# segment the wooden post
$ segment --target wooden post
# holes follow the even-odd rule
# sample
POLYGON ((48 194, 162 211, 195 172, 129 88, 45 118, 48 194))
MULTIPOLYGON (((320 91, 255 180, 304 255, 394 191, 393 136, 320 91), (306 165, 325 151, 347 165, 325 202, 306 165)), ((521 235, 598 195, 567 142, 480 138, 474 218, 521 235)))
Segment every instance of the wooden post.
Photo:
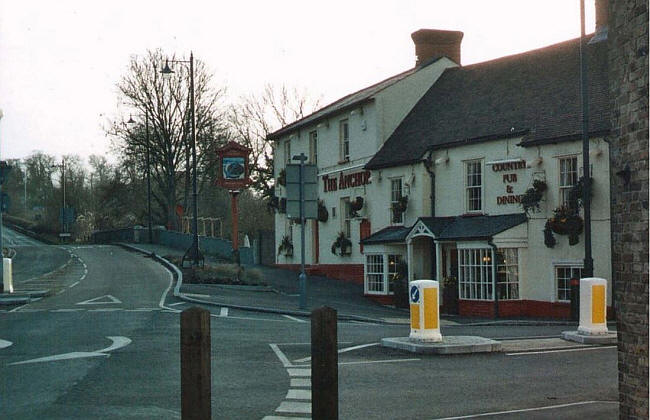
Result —
POLYGON ((211 349, 210 326, 210 311, 196 307, 181 312, 181 411, 183 420, 202 420, 211 418, 211 349))
POLYGON ((328 307, 321 307, 311 312, 311 360, 312 408, 312 419, 317 420, 338 420, 338 361, 337 338, 337 311, 328 307))

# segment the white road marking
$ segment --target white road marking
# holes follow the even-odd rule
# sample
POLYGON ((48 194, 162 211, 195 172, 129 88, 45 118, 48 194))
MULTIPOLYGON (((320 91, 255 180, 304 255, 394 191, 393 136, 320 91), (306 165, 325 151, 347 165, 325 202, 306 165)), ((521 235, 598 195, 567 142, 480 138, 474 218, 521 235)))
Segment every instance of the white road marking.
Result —
POLYGON ((306 400, 311 400, 312 398, 311 390, 299 389, 289 389, 285 399, 306 400))
POLYGON ((310 377, 311 375, 311 369, 309 368, 301 368, 303 369, 297 368, 289 368, 287 369, 290 377, 310 377))
POLYGON ((279 348, 276 344, 270 343, 272 344, 269 344, 271 348, 282 363, 285 368, 291 367, 293 366, 286 356, 279 348))
POLYGON ((229 308, 225 307, 221 307, 220 312, 220 317, 226 317, 228 316, 229 308))
POLYGON ((311 387, 311 379, 299 378, 291 378, 290 382, 290 386, 293 387, 311 387))
POLYGON ((168 286, 163 293, 159 301, 159 308, 166 310, 165 312, 177 313, 181 312, 181 311, 165 306, 164 303, 166 299, 167 295, 173 284, 174 278, 174 277, 171 271, 167 270, 166 270, 169 276, 169 284, 168 286))
MULTIPOLYGON (((294 342, 290 343, 275 343, 279 346, 300 346, 311 345, 311 342, 294 342)), ((338 344, 352 344, 352 341, 339 341, 338 344)))
MULTIPOLYGON (((361 345, 345 348, 338 350, 339 354, 351 351, 368 347, 377 346, 381 344, 379 343, 369 343, 371 344, 367 344, 361 345)), ((311 357, 305 357, 307 358, 297 359, 293 361, 296 363, 302 363, 307 362, 311 360, 311 357)))
POLYGON ((280 406, 276 410, 276 412, 285 413, 311 414, 311 407, 312 409, 311 403, 299 402, 287 401, 283 401, 280 406))
POLYGON ((0 349, 6 348, 12 345, 13 343, 9 341, 0 339, 0 349))
POLYGON ((111 295, 106 295, 80 302, 76 303, 78 305, 89 305, 110 304, 121 304, 122 302, 118 299, 111 295))
POLYGON ((67 290, 63 289, 61 290, 60 291, 55 294, 58 295, 59 295, 65 292, 67 290))
POLYGON ((167 305, 170 306, 175 306, 179 305, 188 303, 186 302, 184 302, 185 301, 181 302, 177 302, 172 304, 167 305))
POLYGON ((184 295, 195 298, 208 298, 212 296, 205 294, 198 294, 188 293, 184 293, 184 295))
POLYGON ((120 336, 108 336, 107 338, 113 342, 110 346, 103 349, 92 352, 74 352, 44 357, 18 362, 11 363, 8 365, 16 365, 36 363, 59 361, 60 360, 67 360, 79 358, 100 357, 106 357, 110 356, 109 352, 119 349, 126 346, 132 342, 129 338, 120 336))
POLYGON ((301 319, 288 315, 281 315, 284 317, 291 320, 301 323, 305 323, 308 321, 301 319))
POLYGON ((86 272, 80 277, 80 281, 82 281, 86 278, 87 274, 87 272, 86 272))
POLYGON ((121 308, 101 308, 99 309, 91 309, 87 311, 89 312, 112 312, 124 310, 121 308))
POLYGON ((381 360, 366 361, 350 362, 343 362, 339 363, 339 366, 344 365, 352 365, 371 364, 388 363, 409 362, 418 361, 421 359, 417 358, 412 358, 408 359, 403 359, 381 360))
POLYGON ((154 309, 148 308, 138 308, 136 309, 126 309, 125 312, 151 312, 161 310, 158 308, 152 308, 154 309))
POLYGON ((597 350, 604 349, 617 348, 617 346, 598 346, 596 347, 585 347, 569 349, 552 350, 542 351, 528 352, 510 353, 506 353, 506 356, 523 356, 527 355, 546 354, 552 353, 573 352, 580 351, 597 350))
POLYGON ((261 420, 311 420, 311 417, 297 417, 291 416, 293 417, 279 416, 266 416, 261 420))
POLYGON ((583 405, 604 403, 607 404, 618 404, 618 401, 584 401, 578 402, 550 406, 546 406, 533 408, 503 411, 497 412, 484 413, 461 416, 439 418, 435 420, 452 420, 474 418, 481 417, 485 417, 504 414, 518 413, 535 411, 548 410, 583 405))
POLYGON ((28 305, 30 304, 28 302, 27 304, 17 307, 11 310, 9 310, 10 313, 15 312, 24 308, 28 305))
POLYGON ((72 288, 79 284, 81 282, 79 281, 78 281, 74 283, 69 286, 68 287, 68 288, 72 288))
POLYGON ((71 312, 84 311, 84 309, 78 308, 74 308, 70 309, 57 309, 51 310, 48 312, 71 312))

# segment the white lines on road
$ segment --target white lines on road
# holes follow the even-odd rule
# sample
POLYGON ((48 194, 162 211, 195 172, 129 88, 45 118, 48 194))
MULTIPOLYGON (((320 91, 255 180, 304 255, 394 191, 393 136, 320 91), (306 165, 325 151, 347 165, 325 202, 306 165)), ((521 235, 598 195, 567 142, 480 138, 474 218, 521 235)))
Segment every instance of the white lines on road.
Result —
POLYGON ((175 306, 185 304, 187 304, 187 302, 181 301, 183 302, 178 302, 171 304, 167 305, 170 306, 175 306))
POLYGON ((229 308, 225 307, 221 307, 220 312, 220 317, 226 317, 228 316, 229 308))
MULTIPOLYGON (((292 415, 311 414, 312 409, 311 402, 311 368, 293 365, 286 356, 279 348, 277 344, 272 343, 268 344, 286 369, 291 381, 291 387, 288 391, 285 398, 276 409, 276 413, 287 414, 292 415), (292 388, 297 386, 297 389, 292 388)), ((267 416, 262 420, 276 420, 283 419, 283 417, 271 416, 267 416)))
POLYGON ((605 346, 589 347, 585 347, 568 349, 564 349, 541 351, 526 352, 512 353, 506 353, 506 356, 521 356, 542 354, 557 353, 569 352, 584 351, 606 349, 617 348, 617 346, 605 346))
POLYGON ((618 404, 618 401, 582 401, 580 402, 570 403, 557 405, 537 407, 533 408, 513 410, 485 413, 467 415, 461 416, 439 418, 435 420, 450 420, 465 419, 492 416, 506 414, 519 413, 535 411, 549 410, 568 407, 584 405, 595 404, 618 404))
POLYGON ((288 315, 281 315, 284 317, 291 320, 301 323, 305 323, 308 321, 301 319, 288 315))
POLYGON ((110 356, 109 352, 119 349, 128 345, 132 342, 129 338, 120 336, 108 336, 107 338, 113 342, 110 346, 103 349, 92 352, 73 352, 38 358, 19 362, 10 363, 9 365, 16 365, 36 363, 49 362, 74 359, 78 358, 101 357, 106 357, 110 356))
POLYGON ((102 296, 90 299, 81 302, 75 303, 78 305, 89 305, 112 304, 121 304, 122 302, 118 299, 111 295, 106 295, 102 296))
POLYGON ((286 356, 279 348, 276 344, 270 343, 272 344, 269 344, 271 348, 282 363, 285 368, 291 367, 293 366, 292 364, 286 356))
POLYGON ((58 309, 50 310, 50 312, 73 312, 84 311, 84 309, 78 308, 73 308, 69 309, 58 309))
POLYGON ((419 361, 421 359, 417 358, 409 358, 407 359, 402 359, 380 360, 366 361, 346 362, 342 362, 338 363, 339 366, 348 365, 352 365, 373 364, 394 363, 419 361))
POLYGON ((76 286, 81 282, 79 281, 78 281, 74 283, 69 286, 68 287, 68 288, 72 288, 76 286))
POLYGON ((0 349, 6 348, 12 345, 13 343, 9 341, 0 339, 0 349))
MULTIPOLYGON (((364 348, 376 346, 380 345, 380 343, 368 343, 370 344, 366 344, 349 347, 337 350, 339 354, 364 348)), ((293 361, 297 363, 302 363, 307 362, 311 360, 311 357, 305 357, 307 358, 297 359, 293 361)))
POLYGON ((60 290, 60 291, 55 294, 58 295, 59 295, 65 292, 66 290, 67 289, 64 289, 60 290))

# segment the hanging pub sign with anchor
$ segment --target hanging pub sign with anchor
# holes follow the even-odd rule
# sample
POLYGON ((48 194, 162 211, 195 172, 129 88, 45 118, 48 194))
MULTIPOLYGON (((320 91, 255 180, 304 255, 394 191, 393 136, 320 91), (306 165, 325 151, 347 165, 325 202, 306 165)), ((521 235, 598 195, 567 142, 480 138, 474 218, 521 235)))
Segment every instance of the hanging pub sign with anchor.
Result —
POLYGON ((231 198, 232 226, 232 236, 233 258, 236 264, 240 265, 240 258, 238 242, 238 208, 237 197, 240 191, 246 188, 251 184, 249 168, 249 156, 252 150, 233 141, 230 141, 223 147, 216 151, 218 158, 218 170, 217 185, 230 191, 231 198))

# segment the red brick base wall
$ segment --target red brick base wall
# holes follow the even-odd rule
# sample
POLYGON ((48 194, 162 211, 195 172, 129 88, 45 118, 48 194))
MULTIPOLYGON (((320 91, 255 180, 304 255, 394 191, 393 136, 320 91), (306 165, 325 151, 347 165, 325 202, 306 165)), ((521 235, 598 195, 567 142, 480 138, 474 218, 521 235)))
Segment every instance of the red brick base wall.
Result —
MULTIPOLYGON (((364 280, 364 268, 363 264, 321 264, 317 265, 306 265, 305 268, 307 274, 327 277, 357 284, 363 284, 364 280)), ((276 264, 276 267, 296 271, 300 271, 300 265, 292 264, 276 264)))
MULTIPOLYGON (((557 319, 570 319, 570 303, 564 303, 550 302, 527 300, 518 300, 514 301, 500 301, 498 306, 499 318, 520 317, 548 318, 557 319)), ((459 300, 459 315, 482 317, 494 317, 494 301, 459 300)), ((611 307, 607 307, 608 319, 613 319, 613 312, 611 307)))
POLYGON ((365 294, 364 296, 369 299, 383 305, 394 305, 394 300, 393 295, 373 295, 365 294))

